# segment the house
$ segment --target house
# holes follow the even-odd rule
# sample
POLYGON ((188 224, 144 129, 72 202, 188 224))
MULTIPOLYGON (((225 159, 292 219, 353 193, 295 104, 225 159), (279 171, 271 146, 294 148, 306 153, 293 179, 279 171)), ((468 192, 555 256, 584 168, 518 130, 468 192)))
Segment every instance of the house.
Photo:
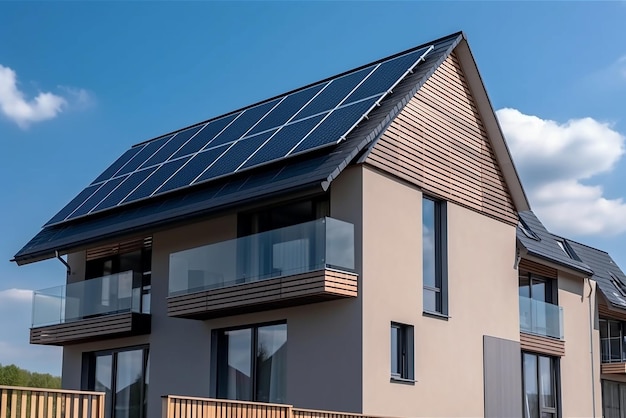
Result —
MULTIPOLYGON (((598 330, 588 328, 588 299, 595 306, 595 283, 588 265, 560 254, 557 242, 548 251, 517 227, 534 219, 464 34, 456 33, 325 80, 133 146, 63 208, 14 257, 19 265, 57 257, 68 266, 65 286, 35 292, 31 343, 63 346, 63 388, 106 392, 106 416, 158 417, 163 394, 289 404, 302 408, 385 416, 498 417, 517 416, 552 396, 542 416, 600 416, 600 387, 593 395, 588 388, 598 382, 589 354, 591 336, 598 347, 598 330), (549 359, 551 389, 544 388, 536 365, 538 392, 531 390, 529 362, 549 359), (550 280, 555 298, 540 300, 533 287, 536 273, 550 280), (538 303, 546 313, 544 323, 526 316, 525 305, 538 303), (564 326, 545 322, 561 314, 556 302, 563 308, 564 326), (530 289, 522 303, 523 285, 530 289)), ((549 234, 533 224, 537 234, 549 234)))

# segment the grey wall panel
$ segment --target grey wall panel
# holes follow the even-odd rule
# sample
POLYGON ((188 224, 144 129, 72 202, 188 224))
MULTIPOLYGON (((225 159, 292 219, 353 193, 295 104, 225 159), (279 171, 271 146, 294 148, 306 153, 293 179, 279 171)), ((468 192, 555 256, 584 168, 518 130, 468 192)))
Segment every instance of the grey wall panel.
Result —
POLYGON ((512 417, 520 417, 522 413, 522 387, 520 342, 518 342, 484 335, 483 340, 483 349, 485 417, 503 418, 512 417))

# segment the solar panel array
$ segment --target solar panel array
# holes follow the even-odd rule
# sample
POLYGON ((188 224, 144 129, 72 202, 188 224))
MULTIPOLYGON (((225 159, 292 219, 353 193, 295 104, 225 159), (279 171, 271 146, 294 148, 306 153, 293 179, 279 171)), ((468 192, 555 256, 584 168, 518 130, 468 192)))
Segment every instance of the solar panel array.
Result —
POLYGON ((158 138, 131 148, 120 157, 45 225, 51 225, 194 185, 320 148, 336 144, 346 137, 356 126, 433 47, 426 47, 346 74, 184 130, 158 138))

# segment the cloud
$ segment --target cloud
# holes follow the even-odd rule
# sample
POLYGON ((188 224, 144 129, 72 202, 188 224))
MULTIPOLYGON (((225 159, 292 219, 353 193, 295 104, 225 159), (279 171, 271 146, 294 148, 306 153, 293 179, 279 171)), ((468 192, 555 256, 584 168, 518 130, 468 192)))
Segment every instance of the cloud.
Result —
POLYGON ((550 230, 565 235, 615 235, 626 231, 626 203, 620 198, 613 199, 606 197, 602 185, 590 183, 596 175, 613 172, 625 151, 625 137, 614 129, 610 124, 597 121, 591 118, 574 119, 562 123, 524 114, 515 109, 504 108, 496 112, 533 209, 550 230))
POLYGON ((24 129, 34 123, 55 118, 61 113, 69 108, 81 108, 90 107, 94 102, 93 95, 85 90, 72 87, 62 86, 58 87, 65 93, 65 97, 61 95, 57 95, 50 92, 40 92, 32 99, 27 99, 24 92, 19 89, 16 72, 10 68, 0 65, 0 111, 3 115, 17 124, 20 128, 24 129))
POLYGON ((0 303, 9 303, 13 302, 22 303, 26 303, 30 304, 32 301, 33 290, 11 288, 6 290, 0 291, 0 303))

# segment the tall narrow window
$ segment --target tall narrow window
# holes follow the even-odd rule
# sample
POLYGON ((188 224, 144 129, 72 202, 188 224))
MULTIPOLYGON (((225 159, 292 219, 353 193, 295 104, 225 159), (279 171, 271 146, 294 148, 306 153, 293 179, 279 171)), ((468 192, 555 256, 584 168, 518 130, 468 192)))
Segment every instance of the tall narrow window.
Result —
POLYGON ((391 380, 414 380, 414 368, 413 327, 408 325, 396 323, 391 323, 391 342, 390 340, 391 376, 391 380))
POLYGON ((105 418, 147 418, 147 401, 149 356, 147 347, 142 348, 122 349, 91 353, 87 355, 87 374, 88 378, 87 389, 105 392, 105 418))
POLYGON ((423 308, 425 312, 437 313, 447 315, 448 311, 447 292, 447 241, 446 218, 446 207, 445 202, 425 197, 422 200, 422 231, 423 291, 423 308))
POLYGON ((217 331, 217 396, 221 398, 274 403, 286 403, 286 359, 287 325, 283 324, 257 326, 239 329, 217 331))
POLYGON ((557 360, 551 357, 530 353, 522 353, 524 397, 523 402, 524 418, 556 418, 558 415, 558 398, 557 393, 558 383, 557 360))

